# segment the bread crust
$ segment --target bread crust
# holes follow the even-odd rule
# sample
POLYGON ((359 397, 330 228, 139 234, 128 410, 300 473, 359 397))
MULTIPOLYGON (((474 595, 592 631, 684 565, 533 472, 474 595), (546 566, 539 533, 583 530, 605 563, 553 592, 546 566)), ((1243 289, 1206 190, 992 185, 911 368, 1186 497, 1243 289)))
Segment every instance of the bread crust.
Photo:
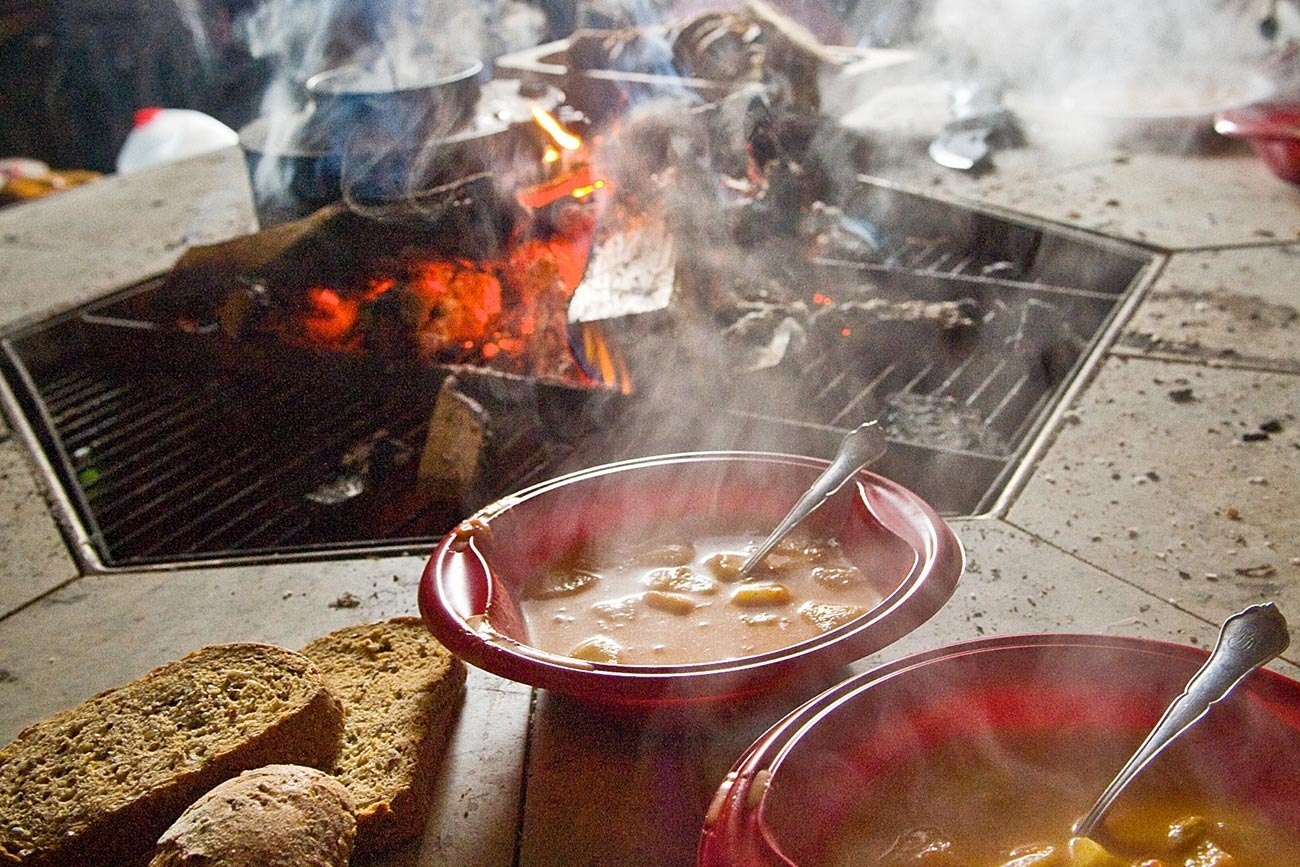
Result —
POLYGON ((423 833, 434 798, 442 754, 459 711, 466 675, 465 665, 432 637, 420 618, 400 617, 381 622, 345 627, 308 643, 301 651, 316 662, 332 692, 342 701, 347 716, 343 746, 333 773, 351 789, 357 802, 357 854, 371 855, 386 852, 423 833))
POLYGON ((150 867, 198 867, 347 867, 352 850, 356 831, 353 800, 347 788, 330 774, 304 766, 271 765, 242 773, 216 786, 187 808, 160 838, 150 867))
POLYGON ((341 743, 343 711, 311 661, 297 653, 264 643, 209 646, 26 728, 0 752, 0 826, 0 861, 38 867, 145 863, 159 835, 201 794, 245 770, 273 763, 331 768, 341 743))

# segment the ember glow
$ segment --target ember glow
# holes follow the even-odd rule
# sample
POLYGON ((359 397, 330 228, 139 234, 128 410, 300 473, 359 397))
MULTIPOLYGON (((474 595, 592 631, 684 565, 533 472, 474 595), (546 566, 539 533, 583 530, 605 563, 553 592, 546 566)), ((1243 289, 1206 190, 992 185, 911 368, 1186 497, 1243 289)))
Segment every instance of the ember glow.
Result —
POLYGON ((590 244, 590 225, 577 236, 557 235, 548 239, 526 238, 513 243, 499 257, 482 261, 415 253, 394 266, 393 272, 358 289, 318 286, 308 291, 304 310, 281 326, 290 342, 315 349, 350 354, 368 354, 391 360, 482 365, 523 375, 584 380, 588 379, 569 355, 567 329, 567 303, 583 273, 590 244))
POLYGON ((304 328, 314 341, 326 343, 344 340, 355 324, 357 318, 359 305, 356 299, 344 300, 335 290, 325 287, 314 287, 308 291, 307 296, 311 308, 304 318, 304 328))
POLYGON ((602 206, 596 193, 611 186, 592 167, 588 145, 552 115, 535 106, 531 107, 538 131, 532 151, 520 158, 526 181, 508 194, 514 202, 493 206, 506 228, 478 253, 448 253, 435 233, 391 242, 381 233, 362 245, 371 251, 352 275, 310 285, 285 304, 262 307, 238 289, 226 305, 231 334, 251 330, 274 334, 285 343, 317 351, 372 357, 391 364, 479 366, 520 375, 612 389, 630 389, 626 368, 611 349, 569 330, 568 303, 585 275, 602 206))
POLYGON ((589 150, 582 138, 566 129, 555 116, 536 105, 531 105, 530 110, 534 121, 553 143, 546 146, 541 157, 546 179, 540 183, 518 190, 515 195, 516 201, 528 210, 544 208, 569 197, 580 201, 609 186, 607 180, 596 175, 587 159, 589 150))

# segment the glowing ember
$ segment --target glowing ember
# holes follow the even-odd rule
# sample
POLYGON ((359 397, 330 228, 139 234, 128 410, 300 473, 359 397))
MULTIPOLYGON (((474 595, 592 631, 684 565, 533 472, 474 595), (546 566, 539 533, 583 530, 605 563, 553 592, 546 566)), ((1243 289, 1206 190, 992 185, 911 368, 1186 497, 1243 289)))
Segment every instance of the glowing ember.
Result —
POLYGON ((366 252, 337 270, 344 275, 309 288, 288 288, 272 303, 265 303, 240 286, 227 296, 220 313, 225 332, 231 336, 269 334, 287 344, 319 351, 373 357, 387 364, 482 366, 519 375, 615 387, 627 375, 609 351, 592 350, 601 361, 597 371, 575 357, 569 334, 568 304, 586 271, 599 214, 593 196, 610 185, 593 171, 583 139, 569 131, 553 116, 534 106, 531 114, 550 140, 538 142, 529 176, 543 181, 518 189, 513 198, 525 213, 501 204, 501 224, 489 244, 453 246, 458 252, 446 252, 440 238, 403 226, 388 239, 363 223, 358 249, 366 252))
POLYGON ((307 297, 311 307, 304 320, 304 326, 310 336, 317 342, 335 342, 345 337, 355 324, 358 314, 358 303, 351 299, 345 300, 335 291, 326 287, 315 287, 307 291, 307 297))
POLYGON ((299 304, 265 310, 259 329, 274 332, 287 343, 322 351, 373 356, 389 362, 479 365, 522 375, 608 385, 611 381, 591 375, 574 360, 569 341, 568 302, 586 270, 595 226, 594 209, 574 204, 562 214, 554 215, 548 237, 533 237, 534 226, 521 227, 498 255, 482 260, 445 256, 420 245, 397 250, 376 264, 383 271, 349 285, 318 285, 304 291, 299 304))
POLYGON ((582 198, 585 196, 575 194, 580 190, 587 190, 586 196, 595 190, 607 186, 606 182, 596 177, 590 165, 582 164, 570 172, 543 183, 520 190, 516 194, 516 201, 523 207, 535 210, 550 205, 567 197, 582 198))

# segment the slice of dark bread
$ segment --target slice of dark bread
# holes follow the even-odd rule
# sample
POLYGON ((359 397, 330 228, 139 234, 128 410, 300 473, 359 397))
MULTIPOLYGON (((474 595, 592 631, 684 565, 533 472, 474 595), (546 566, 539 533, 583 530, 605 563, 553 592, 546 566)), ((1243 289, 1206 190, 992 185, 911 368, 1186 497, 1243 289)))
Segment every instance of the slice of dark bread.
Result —
POLYGON ((147 861, 160 834, 199 796, 242 771, 274 763, 331 768, 339 750, 343 725, 341 705, 328 691, 314 664, 302 655, 268 644, 229 644, 205 648, 23 730, 0 754, 0 861, 43 867, 50 865, 128 865, 147 861))
POLYGON ((342 701, 346 713, 344 744, 332 773, 349 788, 356 803, 357 823, 356 853, 368 855, 386 851, 422 833, 431 808, 440 758, 460 705, 466 674, 464 664, 437 642, 418 618, 404 617, 381 622, 344 628, 310 642, 301 651, 317 664, 331 691, 342 701))

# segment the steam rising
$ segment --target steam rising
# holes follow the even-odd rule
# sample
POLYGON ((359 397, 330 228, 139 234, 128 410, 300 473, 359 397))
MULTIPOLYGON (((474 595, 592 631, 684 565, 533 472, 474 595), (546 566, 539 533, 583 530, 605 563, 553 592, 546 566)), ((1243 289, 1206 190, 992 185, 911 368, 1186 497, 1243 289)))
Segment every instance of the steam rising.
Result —
MULTIPOLYGON (((242 22, 251 55, 271 62, 273 73, 259 112, 269 125, 263 155, 318 155, 341 149, 326 124, 314 125, 310 115, 315 106, 306 86, 313 75, 346 67, 358 70, 358 90, 372 84, 375 91, 406 88, 428 83, 455 58, 456 69, 538 42, 545 19, 540 12, 509 0, 490 0, 484 3, 463 3, 456 0, 382 0, 360 3, 335 0, 319 3, 302 0, 268 0, 242 22)), ((253 181, 259 201, 290 203, 295 173, 307 170, 272 158, 260 161, 253 181)), ((396 120, 413 128, 383 130, 393 140, 417 141, 416 128, 426 122, 409 111, 396 120)), ((428 154, 419 168, 427 169, 428 154)))
POLYGON ((304 84, 315 73, 349 64, 373 65, 380 60, 404 74, 424 56, 435 55, 483 54, 486 25, 476 5, 440 0, 430 3, 401 0, 359 3, 336 0, 320 3, 297 0, 269 0, 246 19, 246 31, 251 55, 274 60, 276 75, 263 101, 263 114, 299 110, 305 99, 304 84))
MULTIPOLYGON (((979 82, 1019 94, 1033 110, 1046 110, 1046 135, 1038 143, 1050 146, 1074 136, 1094 134, 1103 138, 1134 132, 1098 125, 1099 118, 1153 117, 1185 114, 1205 120, 1218 108, 1250 102, 1268 95, 1270 85, 1250 68, 1270 48, 1258 29, 1262 10, 1251 10, 1246 4, 1172 0, 1135 3, 1117 0, 938 0, 924 27, 923 50, 932 55, 951 82, 979 82)), ((1182 145, 1192 143, 1193 129, 1156 130, 1157 135, 1183 137, 1182 145)))
POLYGON ((1078 79, 1116 69, 1166 68, 1171 63, 1193 63, 1256 57, 1265 46, 1259 35, 1255 19, 1238 6, 1229 7, 1198 0, 1153 0, 1144 4, 1120 0, 937 0, 929 25, 937 54, 955 68, 1024 90, 1060 91, 1078 79))

